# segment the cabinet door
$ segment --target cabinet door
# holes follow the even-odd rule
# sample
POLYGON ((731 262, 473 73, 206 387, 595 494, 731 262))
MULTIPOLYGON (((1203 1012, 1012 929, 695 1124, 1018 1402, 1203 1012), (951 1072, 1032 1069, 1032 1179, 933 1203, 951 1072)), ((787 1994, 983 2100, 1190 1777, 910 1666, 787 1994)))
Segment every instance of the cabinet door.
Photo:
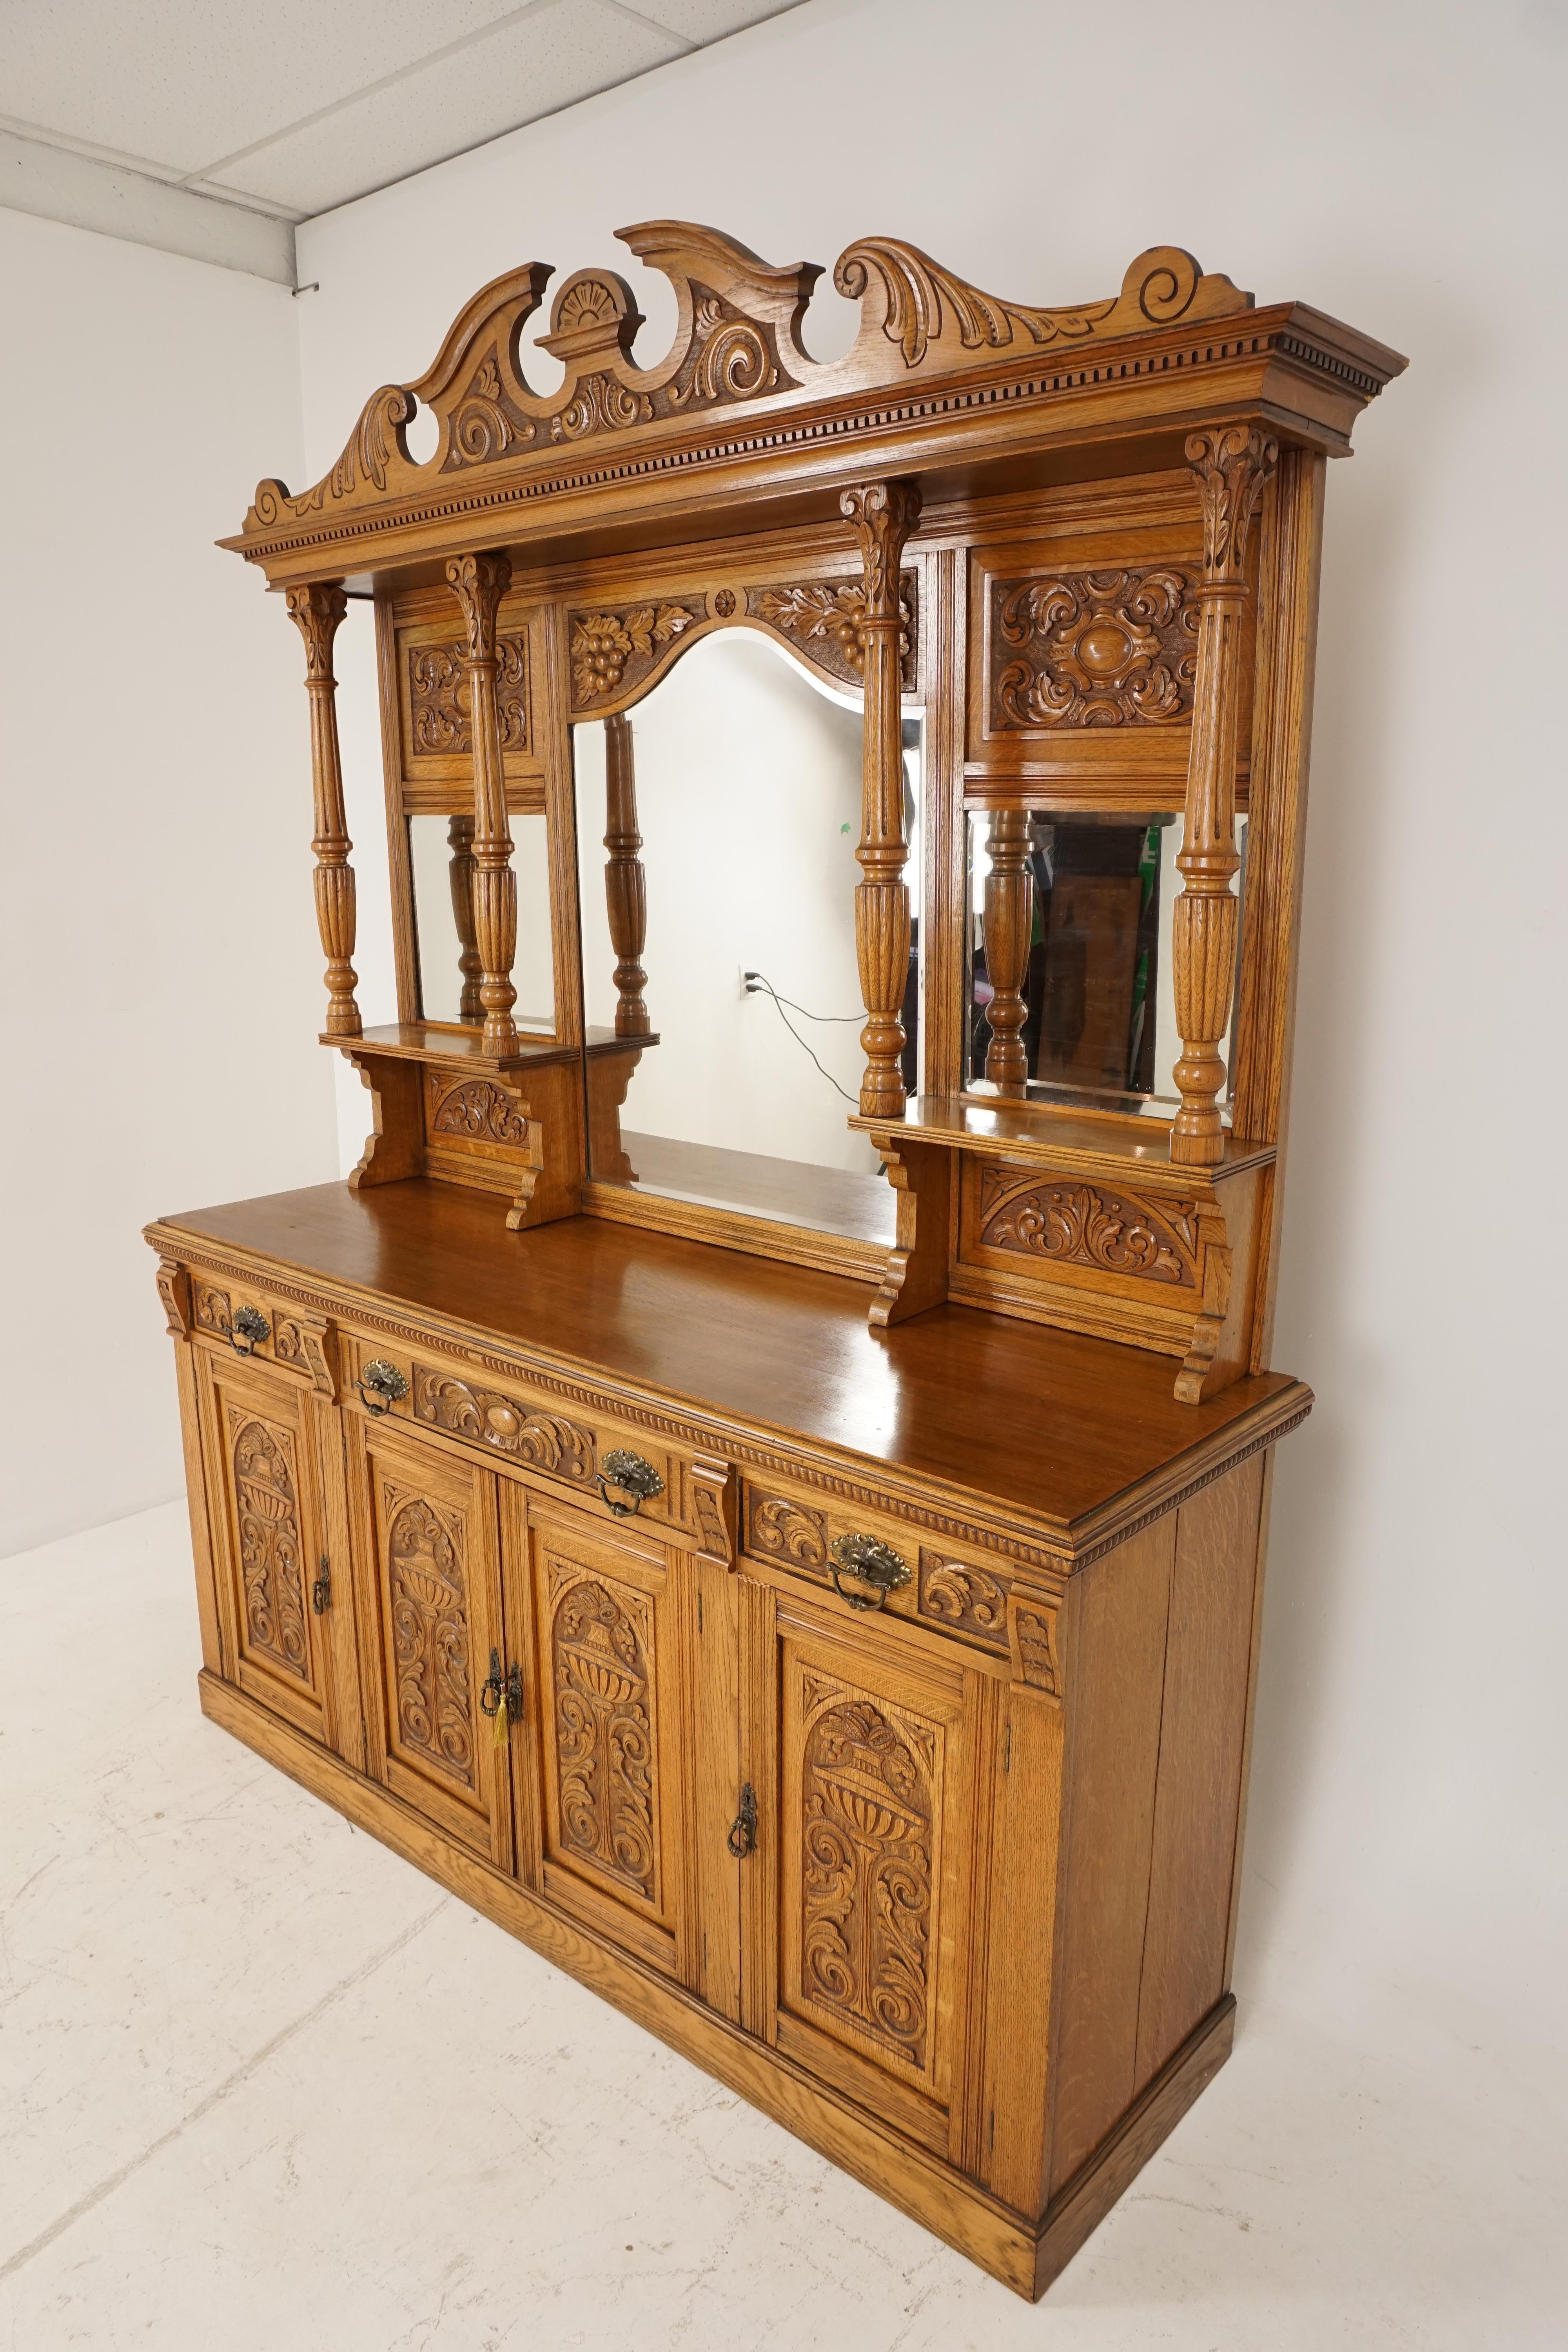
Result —
POLYGON ((748 1576, 742 1579, 742 1762, 758 1801, 757 1848, 743 1874, 742 2011, 748 2026, 816 2074, 949 2160, 973 2171, 977 2166, 986 1900, 1001 1683, 994 1673, 920 1631, 748 1576))
POLYGON ((552 1900, 625 1948, 689 1983, 697 1982, 692 1945, 694 1851, 683 1728, 689 1717, 690 1563, 629 1522, 611 1529, 531 1494, 528 1500, 529 1605, 534 1629, 533 1704, 529 1711, 537 1727, 540 1794, 536 1882, 552 1900))
POLYGON ((328 1648, 310 1603, 323 1549, 320 1478, 308 1414, 309 1395, 296 1381, 237 1360, 232 1365, 203 1350, 199 1373, 204 1452, 209 1463, 210 1487, 222 1500, 211 1515, 226 1675, 244 1691, 310 1736, 330 1742, 335 1737, 328 1648))
POLYGON ((499 1741, 479 1702, 493 1649, 503 1654, 494 1476, 356 1415, 348 1417, 360 1580, 359 1614, 371 1773, 437 1826, 507 1870, 511 1866, 511 1811, 507 1737, 499 1741))

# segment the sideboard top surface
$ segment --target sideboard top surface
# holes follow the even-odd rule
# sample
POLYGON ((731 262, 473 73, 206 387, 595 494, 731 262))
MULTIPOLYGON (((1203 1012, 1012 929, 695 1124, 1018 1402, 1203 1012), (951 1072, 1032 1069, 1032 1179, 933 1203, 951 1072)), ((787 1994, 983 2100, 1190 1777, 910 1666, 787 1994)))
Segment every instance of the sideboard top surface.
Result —
POLYGON ((867 1328, 865 1288, 839 1277, 595 1218, 573 1218, 498 1239, 493 1200, 450 1186, 415 1180, 357 1192, 333 1183, 176 1215, 153 1230, 161 1247, 205 1241, 470 1331, 543 1365, 594 1370, 625 1388, 952 1486, 1078 1533, 1110 1504, 1170 1490, 1174 1471, 1200 1472, 1300 1417, 1311 1402, 1303 1384, 1278 1372, 1242 1379, 1197 1408, 1173 1401, 1166 1357, 962 1307, 942 1305, 881 1336, 867 1328))

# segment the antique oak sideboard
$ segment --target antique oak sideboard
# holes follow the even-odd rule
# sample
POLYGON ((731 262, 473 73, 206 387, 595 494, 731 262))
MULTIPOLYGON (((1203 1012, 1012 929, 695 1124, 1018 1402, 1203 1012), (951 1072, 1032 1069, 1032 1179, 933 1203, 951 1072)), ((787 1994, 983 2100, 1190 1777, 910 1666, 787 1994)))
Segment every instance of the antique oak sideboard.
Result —
POLYGON ((1324 475, 1399 356, 1300 303, 1260 305, 1173 247, 1141 255, 1115 296, 1057 310, 997 299, 892 239, 852 244, 834 271, 860 323, 845 358, 813 361, 803 324, 818 269, 772 267, 713 229, 657 221, 621 233, 677 296, 673 348, 644 367, 631 288, 598 267, 565 278, 540 338, 563 381, 537 392, 523 337, 552 273, 528 263, 475 295, 423 379, 374 393, 331 472, 302 496, 264 480, 232 546, 281 593, 304 641, 328 1044, 363 1076, 372 1133, 349 1182, 169 1217, 149 1228, 177 1365, 203 1646, 202 1707, 216 1721, 1027 2297, 1041 2294, 1225 2059, 1273 1444, 1310 1410, 1305 1386, 1271 1368, 1324 475), (353 598, 374 600, 399 1020, 363 1023, 332 659, 353 598), (841 952, 865 1012, 853 1074, 853 1029, 815 1029, 841 952), (434 413, 434 453, 411 457, 405 431, 421 404, 434 413), (702 748, 743 692, 764 716, 702 748), (832 798, 847 757, 858 824, 832 798))

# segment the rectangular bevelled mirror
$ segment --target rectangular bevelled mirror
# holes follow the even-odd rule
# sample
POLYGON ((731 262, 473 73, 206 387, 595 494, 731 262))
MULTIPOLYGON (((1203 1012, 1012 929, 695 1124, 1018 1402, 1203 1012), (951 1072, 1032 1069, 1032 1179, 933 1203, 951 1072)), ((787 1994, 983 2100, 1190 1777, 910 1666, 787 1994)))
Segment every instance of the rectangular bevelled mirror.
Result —
MULTIPOLYGON (((1174 814, 1034 810, 971 812, 967 831, 968 899, 964 1080, 967 1091, 1043 1101, 1096 1101, 1116 1110, 1173 1111, 1180 1098, 1171 1073, 1182 1052, 1173 1000, 1173 908, 1183 884, 1175 862, 1183 839, 1183 817, 1174 814), (1005 901, 994 891, 1001 877, 1029 880, 1027 939, 1004 944, 1005 901), (1001 1085, 998 1037, 1016 1036, 1022 1052, 1001 1085), (987 941, 988 899, 995 940, 987 941)), ((1237 827, 1237 889, 1245 904, 1247 824, 1237 827)), ((1228 1071, 1236 1006, 1233 977, 1230 1024, 1219 1049, 1228 1071)))
MULTIPOLYGON (((848 1129, 864 1066, 854 914, 861 814, 862 722, 858 697, 831 690, 757 631, 724 629, 698 641, 628 714, 574 728, 592 1178, 601 1182, 875 1243, 892 1240, 895 1202, 867 1137, 848 1129)), ((905 721, 905 821, 911 878, 920 875, 920 721, 905 721)), ((904 1010, 907 1082, 918 1069, 919 939, 913 940, 904 1010)))
MULTIPOLYGON (((469 811, 411 814, 406 818, 420 1017, 427 1022, 458 1025, 484 1024, 479 986, 481 970, 473 910, 475 818, 469 811)), ((550 901, 547 819, 539 812, 514 812, 510 815, 518 902, 517 950, 511 977, 518 994, 513 1017, 519 1029, 532 1034, 553 1034, 554 998, 550 901)))

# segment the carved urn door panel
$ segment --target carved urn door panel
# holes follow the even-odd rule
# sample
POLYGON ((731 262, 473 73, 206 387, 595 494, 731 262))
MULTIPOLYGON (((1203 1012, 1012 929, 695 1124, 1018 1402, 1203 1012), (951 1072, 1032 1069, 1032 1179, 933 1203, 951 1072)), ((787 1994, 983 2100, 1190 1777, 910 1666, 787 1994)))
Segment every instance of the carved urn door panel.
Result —
POLYGON ((347 1415, 350 1452, 360 1469, 353 1483, 361 1574, 360 1601, 370 1772, 440 1829, 510 1871, 512 1860, 510 1731, 500 1739, 479 1703, 493 1649, 503 1655, 495 1482, 492 1474, 347 1415))
POLYGON ((540 1796, 534 1877, 548 1897, 628 1950, 690 1984, 698 1981, 690 1935, 696 1906, 687 1883, 696 1867, 684 1752, 691 1675, 685 1652, 690 1627, 689 1563, 629 1522, 611 1531, 531 1492, 528 1500, 529 1587, 535 1644, 540 1796))
POLYGON ((742 2003, 746 2024, 787 2055, 952 2163, 977 2171, 988 1857, 1002 1684, 997 1675, 895 1621, 858 1613, 747 1576, 742 1579, 742 1759, 757 1795, 756 1868, 743 1871, 742 2003))
POLYGON ((323 1549, 319 1472, 307 1411, 308 1394, 297 1382, 252 1365, 228 1364, 204 1352, 200 1363, 205 1451, 224 1502, 210 1516, 219 1562, 218 1589, 226 1676, 293 1725, 329 1744, 335 1735, 327 1643, 311 1608, 310 1590, 323 1549))

